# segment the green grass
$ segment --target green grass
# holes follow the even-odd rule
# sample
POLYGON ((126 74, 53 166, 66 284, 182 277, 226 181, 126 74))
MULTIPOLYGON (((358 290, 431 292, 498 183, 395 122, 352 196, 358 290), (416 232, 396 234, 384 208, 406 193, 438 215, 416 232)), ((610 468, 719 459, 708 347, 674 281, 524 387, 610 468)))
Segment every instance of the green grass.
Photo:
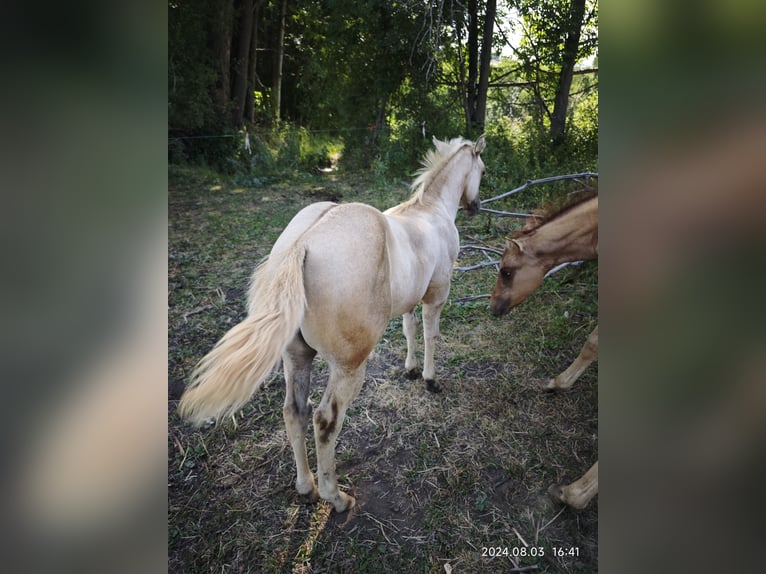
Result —
MULTIPOLYGON (((325 503, 301 505, 294 491, 294 465, 281 414, 284 391, 281 372, 277 372, 235 420, 214 428, 192 430, 177 420, 175 400, 169 402, 168 471, 169 496, 168 547, 170 572, 443 572, 447 562, 458 572, 505 572, 514 565, 508 558, 482 556, 482 547, 543 546, 544 557, 518 557, 517 565, 538 565, 538 572, 597 572, 597 497, 585 511, 564 510, 550 502, 545 493, 550 483, 577 479, 597 458, 597 365, 593 365, 568 393, 542 394, 536 384, 561 371, 574 358, 597 321, 597 263, 563 269, 506 318, 491 317, 485 300, 459 305, 458 298, 491 292, 496 272, 493 268, 454 274, 450 299, 443 314, 435 368, 446 390, 438 397, 427 392, 423 382, 404 379, 405 343, 399 318, 391 322, 370 360, 363 390, 350 408, 336 447, 340 483, 357 497, 359 507, 347 523, 325 503), (553 546, 579 546, 579 558, 555 558, 550 551, 553 546)), ((202 170, 173 168, 170 174, 169 211, 169 335, 171 398, 176 399, 193 366, 228 329, 244 317, 247 282, 255 264, 265 255, 284 226, 302 206, 320 200, 361 201, 384 209, 409 197, 406 185, 377 185, 372 177, 355 174, 304 176, 251 188, 202 170)), ((463 243, 502 247, 504 236, 520 223, 481 215, 470 219, 460 212, 457 221, 463 243)), ((317 404, 327 380, 327 364, 317 359, 311 401, 317 404)), ((464 252, 458 265, 468 265, 486 259, 480 252, 464 252)), ((313 438, 308 437, 309 461, 315 462, 313 438)))

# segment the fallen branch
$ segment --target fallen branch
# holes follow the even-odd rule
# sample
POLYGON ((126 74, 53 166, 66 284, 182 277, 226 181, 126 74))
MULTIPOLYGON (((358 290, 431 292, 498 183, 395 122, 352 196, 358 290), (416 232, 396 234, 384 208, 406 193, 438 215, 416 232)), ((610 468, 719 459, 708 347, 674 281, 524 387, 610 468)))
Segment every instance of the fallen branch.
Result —
POLYGON ((580 265, 585 261, 576 261, 572 262, 566 262, 556 266, 550 270, 545 274, 544 279, 552 275, 562 269, 570 265, 574 265, 575 266, 580 265))
POLYGON ((458 271, 465 272, 482 268, 490 266, 497 266, 500 260, 493 260, 491 261, 484 262, 469 266, 463 267, 454 267, 454 270, 458 271))
POLYGON ((541 532, 544 530, 554 522, 567 508, 566 506, 563 506, 559 512, 556 515, 537 531, 536 536, 541 532))
MULTIPOLYGON (((459 298, 454 301, 457 304, 461 304, 478 300, 491 298, 491 294, 487 293, 474 296, 470 296, 459 298)), ((492 265, 496 265, 500 261, 495 261, 491 262, 486 262, 466 267, 456 267, 453 269, 464 272, 492 265)), ((546 278, 566 267, 572 265, 581 265, 585 261, 577 261, 573 262, 569 262, 563 263, 551 269, 544 277, 546 278)))
POLYGON ((483 299, 489 299, 492 295, 488 293, 474 296, 468 296, 456 299, 455 302, 456 304, 460 304, 483 299))
POLYGON ((184 313, 183 318, 184 322, 188 322, 188 317, 194 314, 200 313, 206 310, 211 307, 213 306, 209 304, 207 304, 184 313))
POLYGON ((496 210, 481 207, 478 211, 488 213, 501 217, 513 217, 526 218, 533 217, 533 215, 529 214, 496 210))
POLYGON ((522 185, 514 189, 494 197, 482 201, 482 205, 502 199, 522 191, 536 185, 539 185, 556 181, 569 180, 576 180, 580 178, 598 178, 598 173, 590 172, 585 172, 578 174, 573 174, 557 176, 553 176, 536 180, 529 180, 522 185))
POLYGON ((488 247, 476 245, 463 245, 465 246, 460 246, 459 250, 461 251, 470 249, 490 252, 498 255, 502 255, 503 251, 502 249, 488 247))

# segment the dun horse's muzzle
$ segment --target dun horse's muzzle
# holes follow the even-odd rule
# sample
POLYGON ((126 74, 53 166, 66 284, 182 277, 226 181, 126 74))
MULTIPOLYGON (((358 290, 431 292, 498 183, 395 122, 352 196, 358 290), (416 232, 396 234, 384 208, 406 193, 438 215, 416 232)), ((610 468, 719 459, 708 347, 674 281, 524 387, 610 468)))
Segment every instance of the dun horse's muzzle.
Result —
POLYGON ((494 316, 499 317, 504 315, 509 312, 511 307, 509 299, 491 299, 490 304, 490 311, 494 316))

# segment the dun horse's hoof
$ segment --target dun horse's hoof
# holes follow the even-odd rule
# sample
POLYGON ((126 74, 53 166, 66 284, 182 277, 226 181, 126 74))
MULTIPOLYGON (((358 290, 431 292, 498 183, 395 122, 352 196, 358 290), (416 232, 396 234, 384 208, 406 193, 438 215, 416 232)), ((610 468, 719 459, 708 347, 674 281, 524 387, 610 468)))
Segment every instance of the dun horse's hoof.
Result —
POLYGON ((540 387, 543 391, 551 393, 560 389, 556 384, 556 378, 550 380, 538 382, 540 387))
POLYGON ((575 510, 583 510, 587 505, 589 498, 579 500, 567 493, 566 489, 568 485, 560 484, 554 484, 549 487, 548 493, 553 500, 559 503, 566 505, 575 510))
POLYGON ((405 375, 408 380, 414 380, 418 379, 421 375, 421 370, 416 368, 406 371, 405 375))
POLYGON ((346 494, 340 491, 338 498, 334 501, 332 503, 336 512, 341 513, 351 510, 356 505, 356 501, 354 497, 346 494))
POLYGON ((426 379, 427 389, 434 393, 441 393, 443 389, 443 385, 435 380, 430 379, 426 379))
POLYGON ((564 497, 564 485, 558 484, 552 484, 548 489, 548 494, 554 501, 559 503, 566 504, 564 497))

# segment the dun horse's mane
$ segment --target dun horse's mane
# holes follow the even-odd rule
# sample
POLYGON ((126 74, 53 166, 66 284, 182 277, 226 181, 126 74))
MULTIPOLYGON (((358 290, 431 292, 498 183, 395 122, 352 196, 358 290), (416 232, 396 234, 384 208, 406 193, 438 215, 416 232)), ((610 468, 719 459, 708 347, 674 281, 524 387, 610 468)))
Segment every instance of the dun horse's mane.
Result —
POLYGON ((549 202, 538 209, 534 210, 529 222, 519 230, 514 233, 511 238, 518 238, 531 235, 538 229, 544 225, 564 215, 579 206, 598 196, 597 191, 588 193, 583 196, 579 195, 574 199, 568 201, 562 205, 561 202, 549 202))
POLYGON ((430 149, 425 155, 421 163, 423 167, 415 172, 415 178, 410 188, 413 190, 413 195, 409 202, 423 202, 425 191, 430 183, 439 172, 448 162, 463 146, 472 145, 472 142, 461 137, 457 137, 447 141, 441 141, 434 138, 435 149, 430 149))

